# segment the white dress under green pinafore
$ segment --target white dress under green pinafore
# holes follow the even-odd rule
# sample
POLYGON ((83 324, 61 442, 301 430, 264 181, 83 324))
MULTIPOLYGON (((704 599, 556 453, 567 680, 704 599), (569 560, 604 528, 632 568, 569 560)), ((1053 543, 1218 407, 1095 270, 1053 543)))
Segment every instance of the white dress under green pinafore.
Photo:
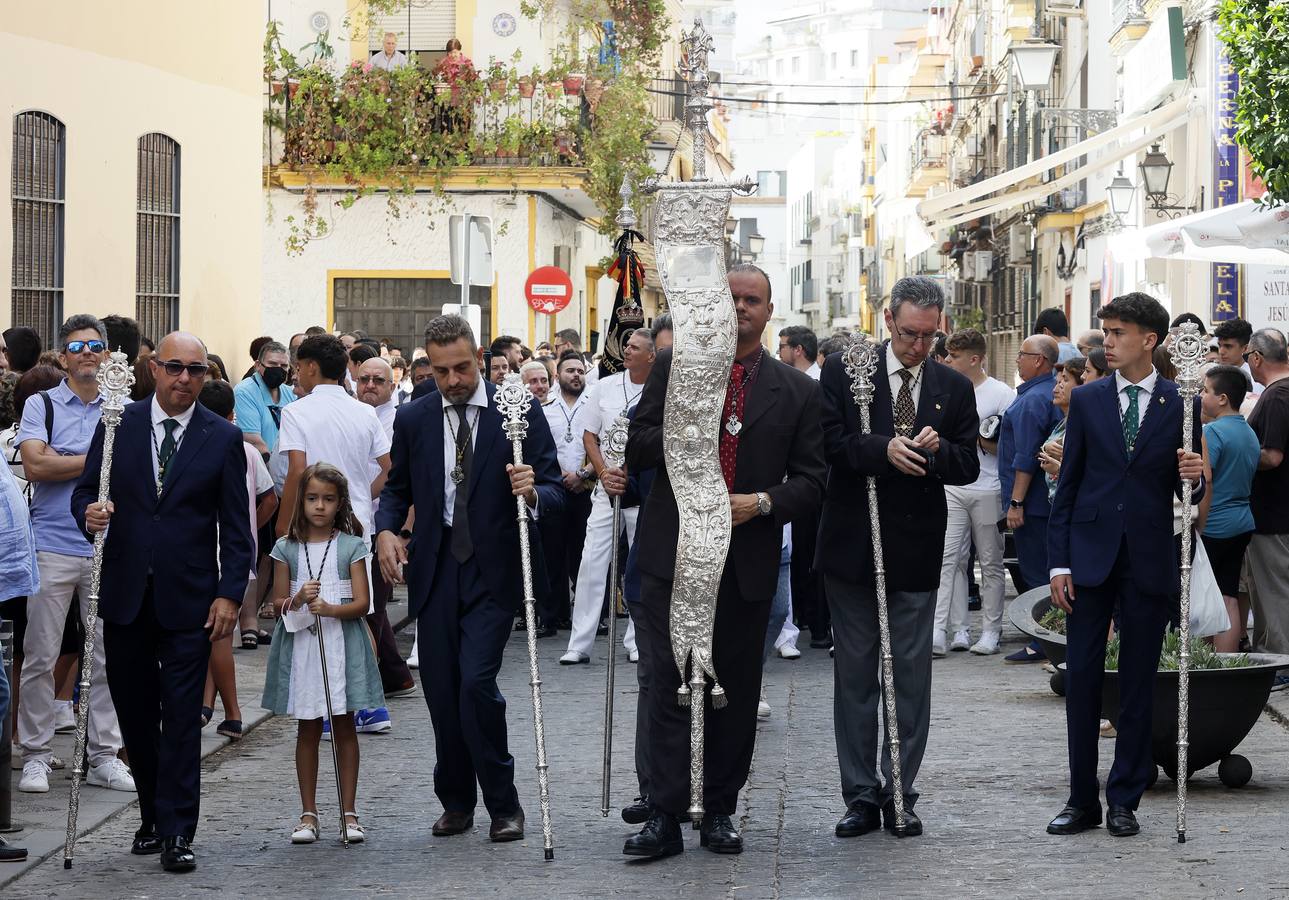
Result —
MULTIPOLYGON (((326 718, 327 711, 317 634, 313 627, 290 633, 279 618, 271 645, 262 706, 279 715, 290 715, 299 720, 326 718)), ((319 618, 325 644, 332 705, 337 714, 382 706, 385 702, 381 678, 366 622, 363 618, 341 620, 333 617, 319 618)), ((308 563, 305 556, 307 546, 285 537, 279 539, 269 555, 287 565, 290 579, 289 595, 293 597, 308 578, 309 565, 322 568, 314 573, 321 583, 320 596, 329 604, 342 605, 353 599, 350 566, 370 555, 366 540, 349 534, 339 533, 327 554, 327 542, 307 543, 308 563)))

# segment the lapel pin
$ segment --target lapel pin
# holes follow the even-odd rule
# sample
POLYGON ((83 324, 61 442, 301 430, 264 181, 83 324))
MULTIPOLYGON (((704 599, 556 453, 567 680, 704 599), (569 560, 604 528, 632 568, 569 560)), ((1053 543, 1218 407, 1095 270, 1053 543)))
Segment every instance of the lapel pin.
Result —
POLYGON ((942 408, 941 404, 937 403, 935 407, 937 410, 941 410, 942 408))
POLYGON ((1165 398, 1161 396, 1158 401, 1161 406, 1165 403, 1165 398))

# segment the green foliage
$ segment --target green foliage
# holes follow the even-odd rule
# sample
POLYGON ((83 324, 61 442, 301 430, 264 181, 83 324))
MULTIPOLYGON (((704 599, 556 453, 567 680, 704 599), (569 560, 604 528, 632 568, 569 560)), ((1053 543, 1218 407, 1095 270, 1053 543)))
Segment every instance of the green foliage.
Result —
MULTIPOLYGON (((1247 654, 1218 654, 1206 639, 1194 636, 1190 639, 1189 670, 1211 670, 1246 667, 1250 664, 1247 654)), ((1181 632, 1170 628, 1164 638, 1158 671, 1178 671, 1181 645, 1181 632)), ((1118 671, 1120 639, 1117 632, 1106 647, 1105 667, 1106 671, 1118 671)))
POLYGON ((956 330, 974 329, 982 333, 986 332, 986 317, 984 311, 976 306, 954 316, 954 324, 956 330))
POLYGON ((1055 634, 1064 635, 1066 632, 1066 612, 1057 607, 1051 607, 1037 623, 1041 627, 1055 634))
POLYGON ((1220 0, 1218 35, 1228 50, 1232 65, 1239 76, 1239 87, 1236 99, 1236 141, 1249 152, 1253 171, 1265 184, 1271 201, 1277 203, 1289 202, 1289 5, 1282 0, 1220 0))

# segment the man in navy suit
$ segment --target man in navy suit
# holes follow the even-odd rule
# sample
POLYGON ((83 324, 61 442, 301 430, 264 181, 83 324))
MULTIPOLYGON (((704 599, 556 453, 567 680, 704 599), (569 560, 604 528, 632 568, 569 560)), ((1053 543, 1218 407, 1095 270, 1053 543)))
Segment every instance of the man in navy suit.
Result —
MULTIPOLYGON (((1070 785, 1068 804, 1046 829, 1053 835, 1075 834, 1102 824, 1097 763, 1107 629, 1117 608, 1120 643, 1119 663, 1120 711, 1114 761, 1106 786, 1107 828, 1113 836, 1135 835, 1140 829, 1134 814, 1154 767, 1151 755, 1152 693, 1164 632, 1180 596, 1179 555, 1173 535, 1173 498, 1183 478, 1202 485, 1203 462, 1199 453, 1183 451, 1183 406, 1176 384, 1161 378, 1152 365, 1152 354, 1169 329, 1169 314, 1154 298, 1138 292, 1115 298, 1098 312, 1105 334, 1106 360, 1115 375, 1074 390, 1070 404, 1060 476, 1050 518, 1048 547, 1052 601, 1067 612, 1066 692, 1070 785)), ((1192 448, 1201 447, 1199 400, 1195 400, 1192 448)))
MULTIPOLYGON (((389 583, 408 583, 409 612, 417 618, 421 676, 434 727, 436 748, 435 791, 446 810, 433 826, 435 836, 459 834, 472 828, 477 781, 491 819, 490 837, 494 842, 520 840, 524 833, 524 816, 513 782, 514 761, 507 748, 505 701, 496 684, 504 649, 523 596, 515 496, 524 497, 534 517, 559 510, 564 497, 554 443, 545 418, 535 400, 530 405, 523 465, 515 465, 495 402, 496 387, 481 380, 482 353, 466 320, 456 315, 436 317, 426 329, 426 345, 438 391, 401 407, 396 415, 389 477, 382 492, 376 522, 379 564, 389 583), (398 537, 412 505, 417 513, 410 544, 398 537)), ((528 523, 535 561, 541 558, 537 529, 528 523)))
POLYGON ((165 336, 149 364, 157 385, 153 396, 126 406, 116 433, 108 504, 97 503, 105 428, 99 423, 71 503, 72 513, 88 537, 109 528, 105 544, 98 612, 103 621, 108 682, 138 790, 142 823, 131 848, 134 854, 160 853, 166 871, 187 872, 196 866, 191 844, 197 824, 200 790, 200 710, 211 644, 231 635, 254 560, 246 484, 246 458, 240 430, 195 402, 209 367, 206 346, 194 335, 177 332, 165 336))

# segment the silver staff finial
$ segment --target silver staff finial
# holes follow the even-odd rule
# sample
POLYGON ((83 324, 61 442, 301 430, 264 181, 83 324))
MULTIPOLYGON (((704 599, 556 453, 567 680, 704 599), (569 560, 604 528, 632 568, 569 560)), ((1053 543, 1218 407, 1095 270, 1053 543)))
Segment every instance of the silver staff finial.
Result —
POLYGON ((624 176, 619 192, 621 200, 620 208, 615 218, 616 225, 623 231, 636 229, 638 224, 637 216, 631 203, 633 194, 630 175, 624 176))
POLYGON ((689 74, 686 111, 693 147, 693 176, 691 180, 696 182, 707 181, 705 170, 708 140, 707 112, 714 106, 708 94, 710 83, 708 69, 708 56, 714 49, 714 42, 699 18, 695 18, 693 29, 681 41, 686 53, 685 71, 689 74))

